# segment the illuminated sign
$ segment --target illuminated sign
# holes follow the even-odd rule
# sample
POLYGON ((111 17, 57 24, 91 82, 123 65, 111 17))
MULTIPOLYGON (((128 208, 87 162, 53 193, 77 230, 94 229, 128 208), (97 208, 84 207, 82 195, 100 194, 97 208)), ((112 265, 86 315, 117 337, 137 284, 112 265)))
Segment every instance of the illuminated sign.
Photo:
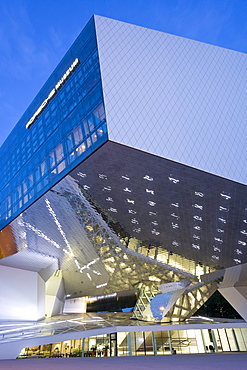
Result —
POLYGON ((78 65, 80 62, 78 58, 75 59, 75 60, 64 74, 57 84, 55 86, 51 91, 48 96, 40 106, 26 125, 26 129, 29 129, 34 122, 37 118, 42 112, 49 102, 55 95, 57 92, 68 78, 72 73, 78 65))

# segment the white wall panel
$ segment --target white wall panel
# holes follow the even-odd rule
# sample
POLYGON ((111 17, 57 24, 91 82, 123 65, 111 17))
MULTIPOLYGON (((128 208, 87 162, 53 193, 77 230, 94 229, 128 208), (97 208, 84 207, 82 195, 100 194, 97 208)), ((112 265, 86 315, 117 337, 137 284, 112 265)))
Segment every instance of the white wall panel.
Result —
POLYGON ((133 25, 102 17, 96 16, 95 18, 108 127, 110 140, 115 141, 231 179, 246 184, 246 137, 247 137, 245 88, 246 78, 246 58, 245 54, 133 25))
POLYGON ((0 320, 18 320, 23 321, 28 320, 37 320, 43 318, 45 313, 45 284, 42 278, 38 274, 37 272, 30 271, 4 266, 0 266, 0 290, 1 294, 0 305, 0 320))

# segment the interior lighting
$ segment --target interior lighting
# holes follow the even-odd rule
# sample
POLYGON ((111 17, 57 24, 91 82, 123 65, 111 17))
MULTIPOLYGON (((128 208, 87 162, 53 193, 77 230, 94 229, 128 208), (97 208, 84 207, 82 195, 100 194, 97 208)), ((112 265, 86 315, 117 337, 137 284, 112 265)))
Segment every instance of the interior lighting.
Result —
POLYGON ((201 227, 199 226, 194 226, 193 228, 197 230, 201 230, 201 227))
POLYGON ((98 175, 99 178, 107 180, 107 175, 101 174, 98 175))
POLYGON ((179 225, 172 222, 172 228, 174 229, 178 229, 179 227, 179 225))
POLYGON ((147 175, 146 175, 142 178, 149 181, 153 181, 153 178, 147 175))
POLYGON ((123 191, 131 193, 133 191, 127 187, 123 189, 123 191))
POLYGON ((102 283, 104 284, 97 285, 96 288, 101 288, 105 286, 107 286, 108 283, 102 283))
POLYGON ((193 234, 193 238, 197 240, 201 239, 200 238, 200 236, 193 234))
POLYGON ((147 204, 149 204, 151 206, 155 206, 156 204, 156 203, 152 201, 148 201, 147 204))
POLYGON ((106 191, 104 190, 108 191, 111 191, 111 186, 107 186, 103 188, 102 191, 106 191))
POLYGON ((164 311, 165 310, 164 306, 162 306, 158 309, 160 309, 160 311, 164 311))
POLYGON ((138 224, 139 224, 138 219, 137 221, 134 217, 132 220, 131 218, 131 223, 138 224))
POLYGON ((226 220, 222 218, 218 218, 218 220, 224 223, 225 224, 226 224, 226 220))
POLYGON ((176 179, 172 177, 168 177, 169 181, 173 182, 174 184, 179 183, 180 180, 178 179, 176 179))
POLYGON ((149 211, 149 214, 150 216, 155 215, 156 217, 157 213, 158 212, 153 212, 149 211))
POLYGON ((195 218, 193 219, 200 221, 202 221, 202 217, 196 215, 192 217, 195 218))
POLYGON ((193 207, 198 209, 203 210, 203 206, 201 205, 195 204, 191 206, 193 206, 193 207))
POLYGON ((215 237, 214 236, 214 240, 220 243, 223 243, 223 240, 219 238, 215 237))
POLYGON ((231 196, 224 194, 225 193, 221 193, 219 194, 227 200, 231 199, 231 196))
POLYGON ((236 252, 238 255, 243 253, 242 252, 242 251, 238 249, 236 249, 236 252))
POLYGON ((178 208, 179 207, 179 203, 171 203, 171 206, 177 207, 178 208))
POLYGON ((113 198, 112 197, 108 197, 107 199, 106 197, 106 201, 108 201, 113 202, 113 198))
POLYGON ((155 229, 154 229, 150 231, 152 232, 151 233, 155 235, 159 235, 161 233, 159 232, 155 229))
POLYGON ((128 213, 132 214, 136 214, 137 212, 133 210, 130 209, 129 208, 128 213))
POLYGON ((133 200, 131 200, 127 198, 127 203, 135 204, 135 201, 133 200))
POLYGON ((243 234, 243 235, 247 235, 247 231, 246 230, 243 230, 239 232, 243 234))
POLYGON ((150 190, 146 188, 146 192, 148 193, 152 193, 150 194, 154 195, 154 190, 150 190))
POLYGON ((141 232, 141 228, 140 228, 133 229, 134 232, 139 233, 141 232))
POLYGON ((241 263, 241 260, 237 259, 233 259, 233 261, 239 264, 241 263))
POLYGON ((213 246, 214 251, 221 252, 221 249, 215 246, 213 246))
POLYGON ((107 210, 115 213, 117 213, 118 212, 116 208, 111 207, 107 210))
POLYGON ((222 233, 224 233, 224 230, 220 229, 217 229, 217 232, 222 233))
POLYGON ((121 176, 123 179, 130 180, 130 179, 126 174, 125 176, 121 176))
POLYGON ((216 260, 219 260, 219 256, 212 255, 212 258, 216 260))
POLYGON ((245 242, 238 240, 238 244, 241 245, 246 246, 246 242, 245 242))
POLYGON ((84 173, 78 172, 77 175, 83 178, 85 178, 87 175, 84 173))
POLYGON ((171 216, 177 219, 181 218, 179 217, 181 216, 179 216, 174 213, 172 213, 171 216))
POLYGON ((221 211, 225 211, 227 212, 230 210, 228 208, 221 206, 219 206, 219 210, 221 211))
POLYGON ((161 280, 161 279, 155 276, 150 276, 148 277, 149 281, 155 281, 160 282, 161 280))
POLYGON ((199 192, 195 191, 195 195, 200 197, 204 197, 204 194, 201 192, 199 192))
POLYGON ((195 244, 192 244, 192 247, 195 249, 200 250, 200 246, 195 244))

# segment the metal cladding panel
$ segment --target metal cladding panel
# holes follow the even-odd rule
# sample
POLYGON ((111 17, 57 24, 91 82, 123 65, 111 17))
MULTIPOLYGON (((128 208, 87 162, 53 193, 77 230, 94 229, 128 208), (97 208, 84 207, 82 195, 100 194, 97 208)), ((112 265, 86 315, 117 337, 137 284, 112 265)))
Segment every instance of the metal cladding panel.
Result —
POLYGON ((109 141, 69 174, 77 180, 85 196, 103 217, 118 236, 123 240, 134 238, 138 240, 150 250, 150 255, 154 246, 161 246, 172 253, 176 253, 189 259, 217 268, 217 269, 245 262, 247 255, 247 190, 246 186, 169 160, 116 143, 109 141))
POLYGON ((247 135, 245 82, 246 78, 246 54, 191 40, 102 17, 95 16, 98 45, 108 126, 109 138, 114 141, 164 157, 242 183, 246 183, 246 139, 247 135))

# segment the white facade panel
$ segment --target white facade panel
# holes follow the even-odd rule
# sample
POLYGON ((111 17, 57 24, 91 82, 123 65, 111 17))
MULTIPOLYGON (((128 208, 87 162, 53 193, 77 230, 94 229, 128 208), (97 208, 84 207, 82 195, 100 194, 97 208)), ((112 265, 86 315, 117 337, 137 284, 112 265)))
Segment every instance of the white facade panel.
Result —
POLYGON ((242 53, 125 23, 95 15, 96 28, 109 135, 109 139, 139 149, 243 183, 247 183, 246 158, 246 139, 247 135, 245 86, 246 82, 246 55, 242 53))

